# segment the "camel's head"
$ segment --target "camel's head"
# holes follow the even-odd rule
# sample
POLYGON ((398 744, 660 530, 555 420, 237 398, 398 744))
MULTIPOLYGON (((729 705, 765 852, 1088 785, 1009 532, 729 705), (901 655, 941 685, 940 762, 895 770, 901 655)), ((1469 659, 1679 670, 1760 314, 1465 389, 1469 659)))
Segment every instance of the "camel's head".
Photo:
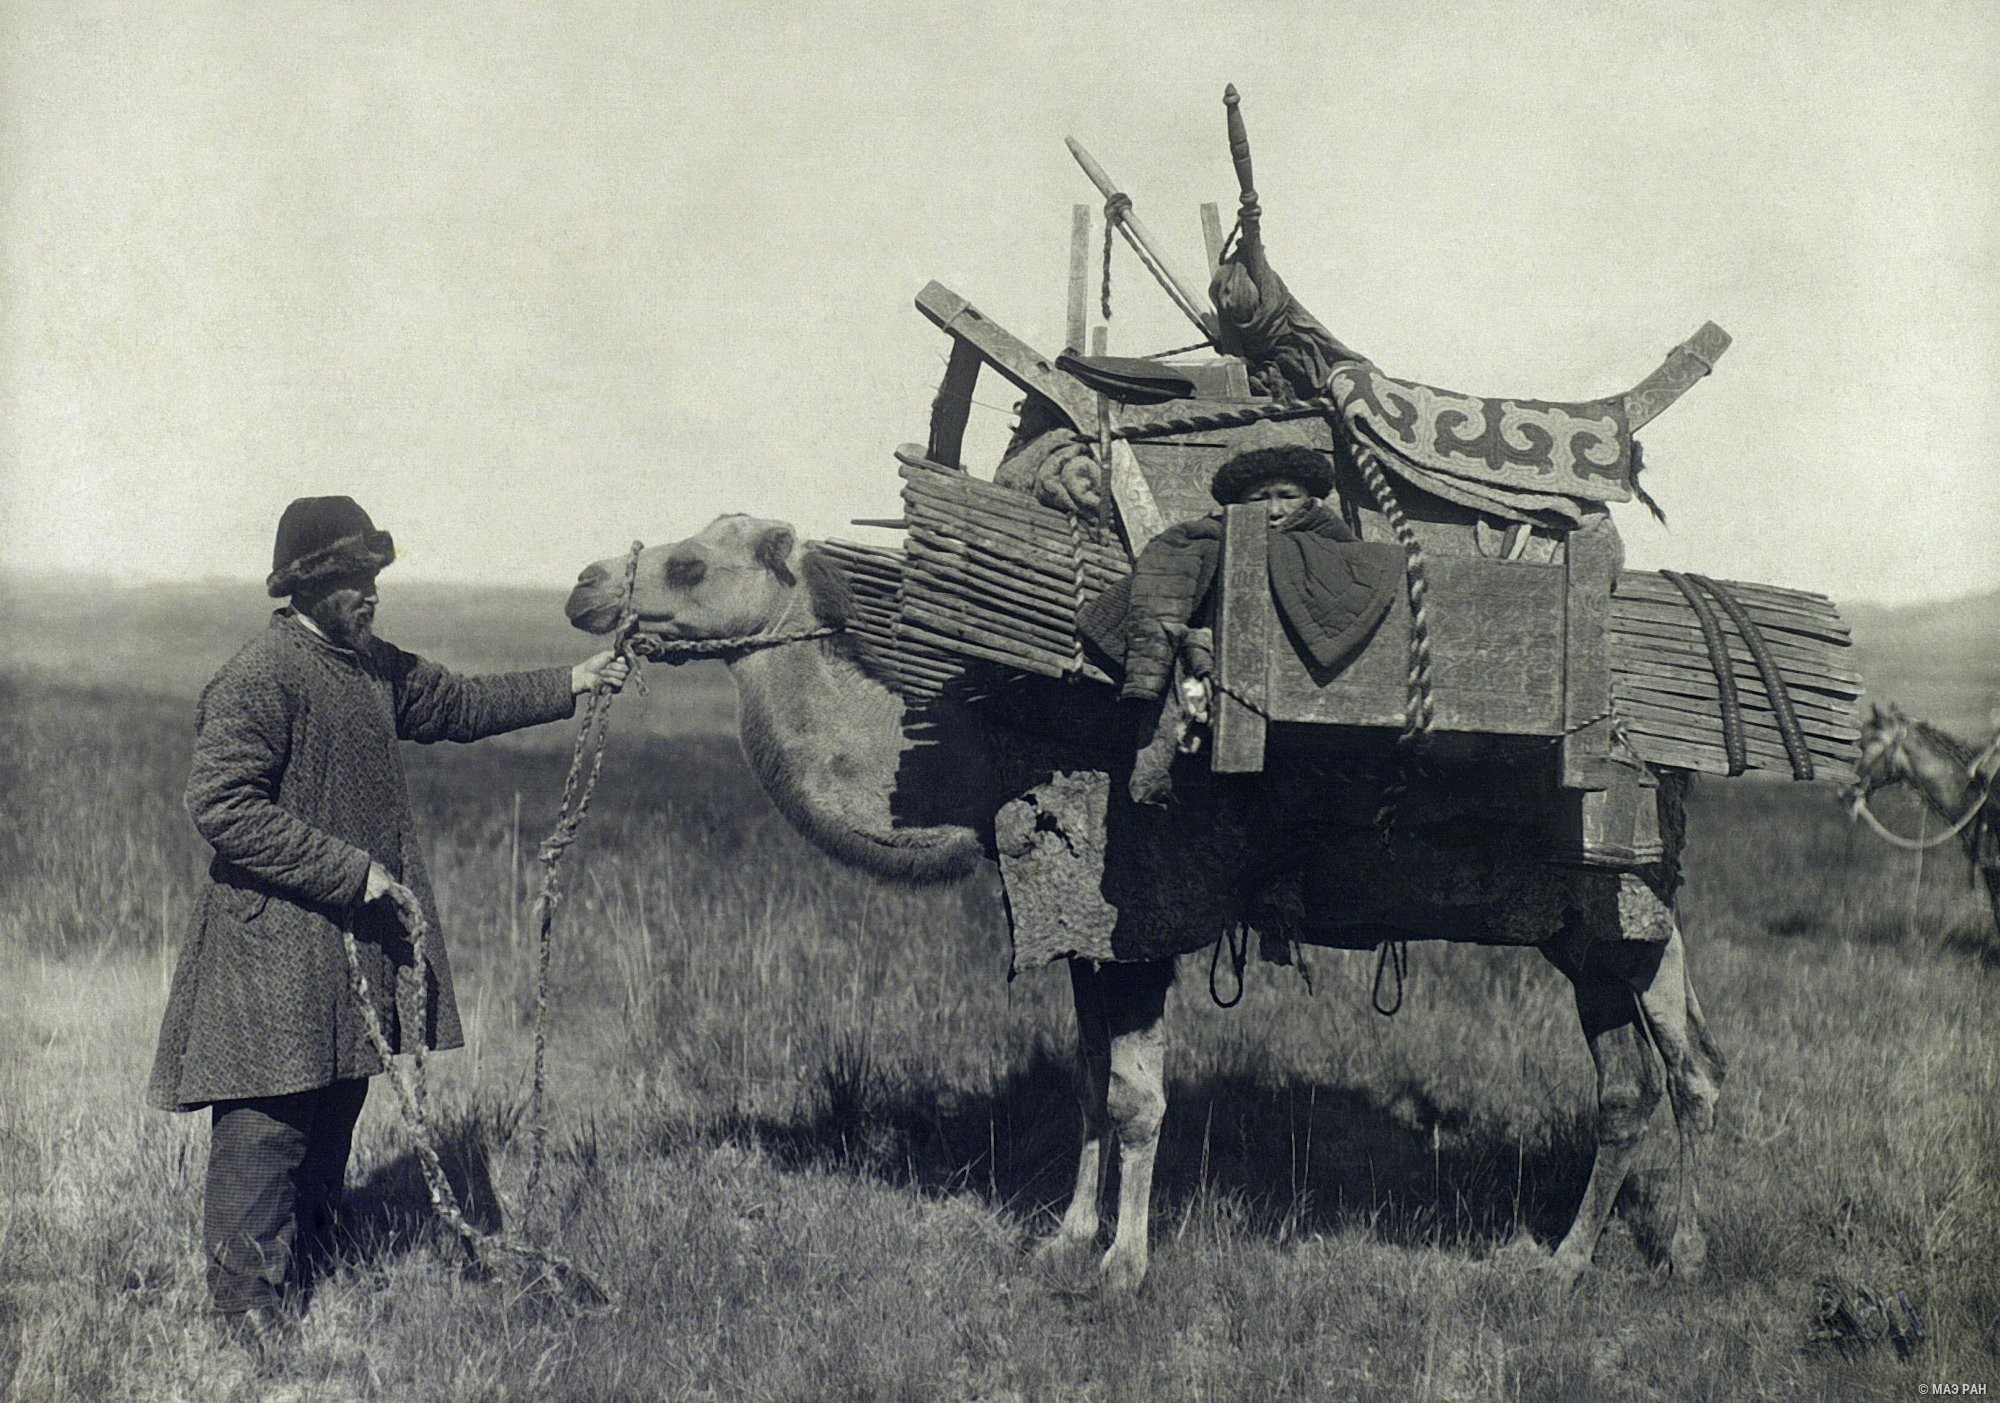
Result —
POLYGON ((1856 809, 1877 790, 1900 781, 1910 773, 1911 763, 1906 750, 1910 725, 1907 717, 1894 705, 1884 706, 1871 702, 1860 732, 1854 778, 1843 793, 1851 810, 1856 809))
MULTIPOLYGON (((770 630, 793 609, 806 607, 798 591, 797 535, 791 525, 739 515, 723 515, 695 536, 672 544, 647 548, 638 555, 632 599, 641 631, 676 640, 706 640, 747 636, 770 630)), ((620 620, 628 558, 621 555, 594 563, 582 572, 565 608, 573 626, 597 635, 613 630, 620 620)))

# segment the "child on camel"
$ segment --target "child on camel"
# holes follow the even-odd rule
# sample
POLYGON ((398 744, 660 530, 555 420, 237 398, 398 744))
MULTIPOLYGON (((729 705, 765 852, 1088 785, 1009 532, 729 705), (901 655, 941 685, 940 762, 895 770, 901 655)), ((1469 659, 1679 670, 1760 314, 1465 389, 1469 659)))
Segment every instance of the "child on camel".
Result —
MULTIPOLYGON (((1220 466, 1210 488, 1219 507, 1260 502, 1267 508, 1269 577, 1275 605, 1290 637, 1316 669, 1331 669, 1366 641, 1388 610, 1402 577, 1402 551, 1388 543, 1363 543, 1323 500, 1334 491, 1334 473, 1325 453, 1303 445, 1289 444, 1241 452, 1220 466)), ((1128 580, 1102 594, 1078 620, 1085 638, 1124 665, 1121 699, 1149 703, 1160 699, 1177 671, 1179 676, 1137 761, 1130 787, 1135 801, 1161 804, 1172 790, 1166 771, 1175 753, 1196 749, 1193 727, 1207 718, 1213 653, 1205 617, 1221 553, 1224 512, 1170 526, 1143 549, 1128 580)))

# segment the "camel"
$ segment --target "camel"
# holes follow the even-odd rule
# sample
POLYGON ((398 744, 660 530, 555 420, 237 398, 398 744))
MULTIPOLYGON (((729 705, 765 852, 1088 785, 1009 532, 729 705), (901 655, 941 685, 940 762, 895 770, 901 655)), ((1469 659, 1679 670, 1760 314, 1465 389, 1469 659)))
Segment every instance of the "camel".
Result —
POLYGON ((1933 846, 1957 837, 1973 870, 1983 879, 1993 911, 1996 934, 2000 934, 2000 793, 1996 793, 1996 752, 2000 750, 2000 709, 1993 716, 1994 733, 1982 750, 1924 721, 1908 718, 1898 708, 1871 703, 1862 727, 1855 777, 1844 796, 1855 816, 1867 814, 1867 799, 1879 789, 1902 782, 1915 788, 1928 808, 1948 824, 1945 831, 1928 840, 1918 840, 1913 846, 1933 846))
MULTIPOLYGON (((906 884, 948 880, 1059 827, 1058 858, 1073 845, 1078 891, 1183 953, 1210 946, 1232 921, 1274 921, 1268 892, 1291 882, 1294 939, 1364 949, 1391 937, 1536 945, 1570 980, 1598 1077, 1594 1164, 1573 1222, 1545 1264, 1567 1282, 1586 1269, 1664 1091, 1683 1130, 1710 1129, 1724 1068, 1688 979, 1684 945, 1674 914, 1684 785, 1664 771, 1658 788, 1667 859, 1638 873, 1536 863, 1445 788, 1407 792, 1393 843, 1367 824, 1380 791, 1350 792, 1310 754, 1274 759, 1262 784, 1190 764, 1168 809, 1127 801, 1133 733, 1107 686, 1047 680, 1049 691, 967 704, 945 699, 911 703, 885 682, 853 634, 799 637, 847 618, 843 579, 832 563, 784 523, 731 514, 688 539, 638 554, 630 602, 638 630, 670 640, 793 639, 730 651, 744 753, 768 795, 797 830, 836 859, 906 884), (1098 794, 1094 831, 1062 799, 1098 794)), ((1163 1012, 1174 961, 1071 958, 1083 1131, 1073 1194, 1044 1254, 1087 1250, 1099 1238, 1099 1202, 1115 1136, 1122 1171, 1115 1234, 1098 1267, 1107 1294, 1135 1291, 1147 1272, 1151 1174, 1165 1108, 1163 1012)), ((575 627, 609 633, 623 621, 627 560, 617 557, 584 569, 566 607, 575 627)), ((1694 1213, 1676 1213, 1667 1258, 1672 1271, 1696 1271, 1706 1247, 1694 1213)), ((1008 891, 1016 949, 1054 950, 1049 931, 1026 928, 1049 917, 1008 891)))

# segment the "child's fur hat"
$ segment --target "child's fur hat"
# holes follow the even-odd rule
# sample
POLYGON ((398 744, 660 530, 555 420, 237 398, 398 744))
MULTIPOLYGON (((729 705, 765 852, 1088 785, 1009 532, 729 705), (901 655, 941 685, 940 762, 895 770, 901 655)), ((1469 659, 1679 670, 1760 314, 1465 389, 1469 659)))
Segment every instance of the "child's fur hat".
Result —
POLYGON ((1279 478, 1297 483, 1315 498, 1324 498, 1333 491, 1334 473, 1328 457, 1321 451, 1299 444, 1284 444, 1240 453, 1226 461, 1217 471, 1211 485, 1211 494, 1220 505, 1238 504, 1251 489, 1267 481, 1279 478))

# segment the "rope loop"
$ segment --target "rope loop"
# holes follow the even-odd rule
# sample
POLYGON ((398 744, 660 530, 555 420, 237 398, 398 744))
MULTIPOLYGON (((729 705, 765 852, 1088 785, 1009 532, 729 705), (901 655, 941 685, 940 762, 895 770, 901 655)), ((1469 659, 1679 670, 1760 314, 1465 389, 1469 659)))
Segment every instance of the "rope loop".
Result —
POLYGON ((1404 941, 1384 941, 1378 946, 1376 967, 1371 992, 1371 1005, 1378 1014, 1387 1017, 1394 1017, 1403 1005, 1408 965, 1408 943, 1404 941), (1394 973, 1394 1002, 1385 1006, 1382 999, 1382 986, 1385 967, 1394 973))
POLYGON ((1216 1006, 1223 1009, 1232 1009, 1242 1001, 1246 989, 1244 974, 1248 956, 1248 929, 1242 922, 1232 922, 1214 944, 1209 975, 1209 991, 1216 1006), (1218 976, 1221 957, 1225 943, 1228 947, 1235 986, 1235 994, 1226 1000, 1220 995, 1218 976))
POLYGON ((1983 792, 1973 799, 1966 812, 1934 838, 1909 839, 1888 829, 1871 810, 1866 795, 1859 795, 1853 800, 1852 813, 1863 819, 1878 836, 1905 851, 1922 852, 1938 846, 1957 837, 1978 818, 1993 796, 1995 780, 1989 778, 1983 792))

